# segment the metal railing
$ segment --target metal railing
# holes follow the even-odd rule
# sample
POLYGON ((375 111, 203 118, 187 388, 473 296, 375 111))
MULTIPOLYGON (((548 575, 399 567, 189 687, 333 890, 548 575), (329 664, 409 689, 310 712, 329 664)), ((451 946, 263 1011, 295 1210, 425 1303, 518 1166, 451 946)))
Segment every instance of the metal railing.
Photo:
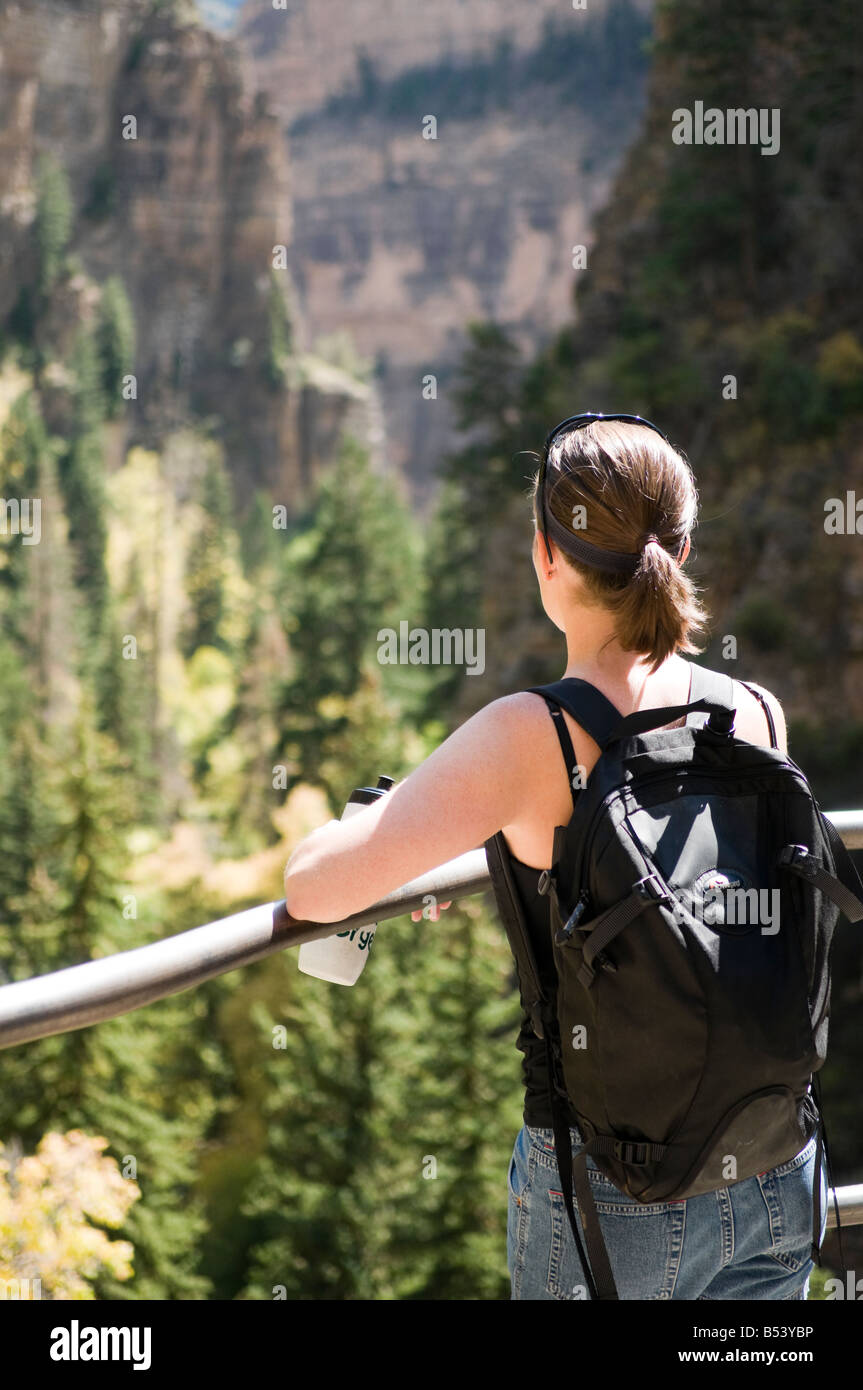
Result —
MULTIPOLYGON (((430 895, 439 901, 455 900, 488 890, 490 883, 485 851, 475 849, 414 880, 364 910, 336 923, 297 922, 287 914, 283 900, 254 907, 208 924, 116 955, 75 965, 50 974, 0 987, 0 1049, 74 1030, 127 1013, 288 948, 422 909, 430 895)), ((849 849, 863 848, 863 810, 827 812, 849 849)), ((863 1224, 863 1185, 836 1189, 842 1224, 863 1224)), ((831 1189, 827 1227, 836 1225, 831 1189)))
POLYGON ((284 900, 257 906, 200 927, 134 949, 0 987, 0 1049, 90 1025, 124 1014, 280 951, 347 930, 365 926, 422 908, 429 894, 441 902, 473 895, 490 887, 485 852, 476 849, 403 886, 374 905, 338 923, 297 922, 286 913, 284 900))

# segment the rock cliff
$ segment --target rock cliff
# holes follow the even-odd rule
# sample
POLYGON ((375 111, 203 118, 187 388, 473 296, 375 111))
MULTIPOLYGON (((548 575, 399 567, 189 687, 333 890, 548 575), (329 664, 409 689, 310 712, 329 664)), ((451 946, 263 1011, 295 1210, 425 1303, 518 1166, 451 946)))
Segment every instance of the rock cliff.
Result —
POLYGON ((307 0, 289 0, 278 10, 267 0, 245 0, 238 27, 255 83, 265 90, 283 125, 290 149, 295 217, 289 260, 312 341, 347 328, 361 353, 374 360, 385 409, 389 455, 422 496, 454 438, 448 388, 464 346, 467 321, 492 318, 507 325, 528 351, 546 340, 572 313, 573 246, 591 246, 591 222, 642 116, 649 6, 621 0, 591 0, 589 10, 564 12, 557 0, 475 0, 406 5, 398 0, 364 0, 337 8, 307 0), (422 392, 427 373, 437 379, 437 400, 422 392))
MULTIPOLYGON (((96 284, 118 275, 131 301, 135 319, 137 398, 124 412, 127 440, 154 443, 193 417, 212 426, 225 442, 241 501, 255 484, 267 485, 288 501, 330 455, 343 423, 367 438, 375 419, 371 392, 362 382, 302 354, 304 334, 286 270, 273 269, 273 248, 292 241, 291 182, 286 148, 275 117, 245 89, 232 46, 190 18, 181 6, 154 6, 139 0, 31 0, 0 5, 0 324, 36 273, 34 226, 38 161, 47 156, 65 171, 74 207, 70 248, 87 278, 96 284)), ((87 313, 86 294, 71 295, 49 315, 54 334, 69 337, 87 313)), ((58 347, 57 339, 41 344, 49 356, 58 347)))

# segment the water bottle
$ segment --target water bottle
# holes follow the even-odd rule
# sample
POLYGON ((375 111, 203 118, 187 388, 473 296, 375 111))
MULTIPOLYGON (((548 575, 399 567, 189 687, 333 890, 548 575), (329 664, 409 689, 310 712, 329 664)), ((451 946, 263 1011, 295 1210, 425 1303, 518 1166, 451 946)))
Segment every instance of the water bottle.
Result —
MULTIPOLYGON (((325 938, 301 944, 298 954, 298 967, 303 973, 335 984, 350 985, 356 982, 366 963, 375 934, 376 923, 366 927, 350 929, 325 938)), ((353 790, 340 819, 347 819, 375 801, 394 785, 392 777, 380 776, 376 788, 364 787, 353 790)))

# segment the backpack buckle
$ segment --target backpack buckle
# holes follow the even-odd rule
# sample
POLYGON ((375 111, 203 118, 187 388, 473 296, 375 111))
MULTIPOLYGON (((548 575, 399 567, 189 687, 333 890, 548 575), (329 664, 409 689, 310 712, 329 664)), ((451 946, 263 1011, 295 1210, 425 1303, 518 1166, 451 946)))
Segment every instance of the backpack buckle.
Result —
POLYGON ((819 866, 819 862, 806 845, 794 844, 783 847, 778 856, 778 864, 791 869, 809 878, 813 877, 819 866))
POLYGON ((553 882, 551 870, 545 869, 541 873, 537 881, 537 891, 539 895, 544 896, 550 891, 553 882))
POLYGON ((614 1156, 620 1161, 629 1165, 640 1166, 646 1165, 649 1160, 650 1145, 646 1142, 624 1141, 617 1141, 614 1145, 614 1156))
POLYGON ((659 876, 655 874, 650 874, 637 882, 633 887, 633 891, 643 898, 657 903, 670 901, 671 896, 659 876))
POLYGON ((711 712, 705 727, 711 732, 724 739, 732 739, 734 732, 736 709, 718 709, 714 708, 711 712))
POLYGON ((565 944, 577 927, 586 908, 588 900, 588 892, 584 889, 580 895, 575 907, 564 925, 555 935, 555 944, 560 945, 565 944))

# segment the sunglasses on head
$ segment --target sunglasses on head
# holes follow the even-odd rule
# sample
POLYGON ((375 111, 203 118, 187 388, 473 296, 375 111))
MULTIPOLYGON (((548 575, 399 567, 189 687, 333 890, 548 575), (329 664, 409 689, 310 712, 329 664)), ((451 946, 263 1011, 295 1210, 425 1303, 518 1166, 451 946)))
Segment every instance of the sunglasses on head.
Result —
POLYGON ((645 426, 658 434, 670 445, 668 438, 659 428, 646 419, 637 415, 626 414, 581 413, 564 419, 550 431, 545 442, 540 467, 537 488, 538 528, 545 544, 549 560, 553 563, 548 537, 549 526, 554 537, 569 553, 595 567, 618 572, 631 572, 637 563, 640 555, 603 550, 568 532, 546 508, 545 486, 550 449, 559 434, 601 421, 631 423, 645 426))

